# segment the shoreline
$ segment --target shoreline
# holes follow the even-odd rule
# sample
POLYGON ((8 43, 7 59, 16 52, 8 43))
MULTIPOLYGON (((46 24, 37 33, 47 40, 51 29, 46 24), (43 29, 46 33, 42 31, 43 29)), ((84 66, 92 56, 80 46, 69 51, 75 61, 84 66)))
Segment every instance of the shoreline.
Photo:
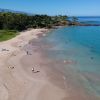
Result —
MULTIPOLYGON (((27 54, 23 49, 24 46, 28 44, 30 40, 34 39, 38 39, 38 37, 44 36, 47 34, 44 32, 48 32, 50 30, 46 29, 34 29, 27 31, 23 32, 19 33, 21 34, 17 36, 16 37, 10 40, 3 42, 0 43, 0 100, 30 100, 34 98, 34 100, 52 100, 61 100, 66 97, 66 95, 64 89, 62 89, 52 84, 53 83, 48 81, 48 77, 45 72, 45 69, 43 68, 37 67, 34 69, 41 71, 38 73, 32 73, 32 69, 31 71, 32 66, 29 64, 33 64, 35 63, 31 60, 30 62, 30 58, 27 58, 32 56, 27 54), (22 60, 23 58, 23 62, 22 64, 22 60)), ((40 56, 37 52, 37 55, 34 51, 35 58, 32 57, 33 60, 36 61, 35 59, 37 58, 37 64, 39 59, 41 62, 41 57, 38 56, 40 56)))

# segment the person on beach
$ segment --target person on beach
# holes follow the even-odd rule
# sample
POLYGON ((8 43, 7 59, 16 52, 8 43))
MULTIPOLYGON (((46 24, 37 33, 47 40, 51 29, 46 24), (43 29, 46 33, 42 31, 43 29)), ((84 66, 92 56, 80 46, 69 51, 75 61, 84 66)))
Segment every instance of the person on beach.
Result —
POLYGON ((32 72, 34 72, 34 66, 32 69, 32 72))
POLYGON ((33 54, 29 53, 29 51, 26 51, 27 55, 31 55, 33 54))
POLYGON ((27 52, 27 56, 29 54, 27 50, 26 54, 27 52))
POLYGON ((32 72, 37 73, 41 71, 35 71, 33 66, 32 71, 32 72))

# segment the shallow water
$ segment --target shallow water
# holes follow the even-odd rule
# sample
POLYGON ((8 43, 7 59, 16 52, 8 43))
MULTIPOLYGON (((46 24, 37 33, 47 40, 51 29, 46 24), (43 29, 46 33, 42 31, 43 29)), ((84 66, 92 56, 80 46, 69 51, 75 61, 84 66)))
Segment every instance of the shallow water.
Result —
POLYGON ((33 40, 31 44, 33 46, 31 50, 35 50, 35 51, 40 53, 41 51, 42 59, 45 59, 43 63, 43 60, 41 66, 47 66, 52 69, 51 73, 47 73, 48 76, 55 74, 56 78, 52 76, 51 78, 54 82, 55 85, 60 86, 63 84, 65 86, 61 88, 66 88, 66 89, 70 96, 66 99, 69 100, 78 100, 76 99, 83 100, 100 100, 100 27, 86 26, 75 26, 71 27, 64 27, 53 31, 48 33, 47 36, 36 40, 33 40), (62 73, 62 76, 59 75, 59 73, 57 74, 55 73, 55 69, 59 72, 62 73), (60 83, 60 78, 62 78, 64 82, 60 83))

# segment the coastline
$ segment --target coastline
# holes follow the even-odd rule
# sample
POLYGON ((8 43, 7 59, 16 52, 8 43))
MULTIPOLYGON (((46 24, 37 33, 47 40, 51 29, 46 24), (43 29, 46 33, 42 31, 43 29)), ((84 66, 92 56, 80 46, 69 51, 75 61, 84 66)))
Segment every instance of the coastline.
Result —
POLYGON ((33 39, 38 39, 38 37, 44 36, 47 34, 44 32, 48 32, 48 29, 33 29, 23 32, 21 32, 20 35, 19 35, 12 39, 7 41, 3 42, 0 43, 0 100, 32 100, 30 99, 39 100, 57 100, 61 100, 65 98, 66 97, 65 90, 57 86, 52 84, 53 83, 49 81, 45 71, 46 71, 45 67, 35 66, 35 70, 39 70, 41 72, 37 73, 33 73, 32 70, 31 70, 35 63, 42 62, 41 55, 35 52, 33 52, 33 56, 31 55, 27 55, 27 52, 22 48, 26 45, 33 39))

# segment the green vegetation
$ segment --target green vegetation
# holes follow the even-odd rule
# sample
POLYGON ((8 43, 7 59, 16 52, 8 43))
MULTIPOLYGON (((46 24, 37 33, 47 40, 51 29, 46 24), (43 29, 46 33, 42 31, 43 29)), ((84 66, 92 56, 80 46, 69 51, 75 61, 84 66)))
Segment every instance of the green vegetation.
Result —
POLYGON ((42 27, 48 28, 52 28, 52 26, 58 25, 56 26, 62 25, 60 26, 65 25, 67 24, 66 18, 67 20, 67 16, 60 16, 62 15, 56 16, 41 15, 30 15, 18 13, 6 12, 0 12, 0 29, 16 30, 20 30, 18 31, 24 30, 28 28, 44 28, 42 27))
POLYGON ((0 41, 3 41, 8 40, 14 37, 18 34, 17 31, 13 30, 0 30, 0 41))
POLYGON ((72 21, 67 20, 68 16, 64 16, 60 15, 56 16, 40 15, 31 15, 23 13, 6 12, 5 12, 0 12, 0 31, 1 29, 0 34, 0 41, 8 40, 9 39, 16 36, 17 35, 16 31, 12 31, 10 30, 15 30, 20 31, 25 30, 29 28, 54 28, 55 26, 59 26, 72 25, 76 25, 77 23, 77 18, 75 17, 72 18, 72 21))
POLYGON ((72 18, 72 25, 79 25, 81 23, 78 22, 78 18, 74 16, 72 18))
POLYGON ((54 26, 65 25, 67 24, 66 20, 67 16, 60 16, 62 15, 56 16, 40 15, 31 15, 22 13, 6 12, 0 12, 0 41, 2 41, 10 39, 13 37, 15 37, 17 34, 17 32, 13 30, 15 30, 19 31, 26 30, 28 28, 52 28, 54 26))

